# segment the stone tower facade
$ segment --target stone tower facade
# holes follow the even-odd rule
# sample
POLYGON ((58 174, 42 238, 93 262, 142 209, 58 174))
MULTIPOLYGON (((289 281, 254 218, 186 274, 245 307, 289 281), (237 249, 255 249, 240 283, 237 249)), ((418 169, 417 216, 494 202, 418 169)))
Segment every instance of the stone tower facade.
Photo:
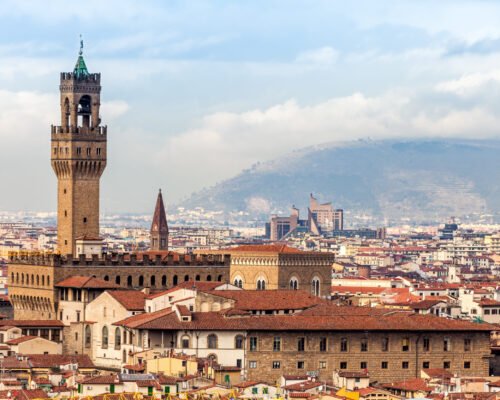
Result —
POLYGON ((102 126, 99 111, 101 86, 99 73, 89 73, 86 67, 81 48, 74 72, 63 72, 60 76, 60 94, 61 126, 52 126, 51 139, 51 163, 58 180, 58 250, 63 254, 75 254, 75 239, 84 238, 95 239, 99 237, 99 194, 100 178, 106 166, 107 148, 107 126, 102 126))
POLYGON ((150 236, 151 245, 150 246, 151 250, 156 251, 168 250, 168 240, 169 232, 166 215, 162 194, 160 189, 157 199, 153 218, 151 227, 150 236))

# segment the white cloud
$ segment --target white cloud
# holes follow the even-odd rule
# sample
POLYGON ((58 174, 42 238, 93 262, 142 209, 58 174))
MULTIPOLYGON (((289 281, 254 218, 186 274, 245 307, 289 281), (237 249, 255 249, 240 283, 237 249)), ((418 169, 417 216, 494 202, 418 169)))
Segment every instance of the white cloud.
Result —
POLYGON ((457 79, 444 82, 441 83, 436 86, 436 91, 452 93, 461 96, 465 96, 478 91, 493 82, 500 83, 500 70, 496 70, 494 71, 466 74, 457 79))
POLYGON ((339 54, 337 50, 327 46, 316 49, 306 51, 301 53, 296 57, 296 61, 300 63, 314 64, 321 65, 328 65, 333 64, 337 61, 339 54))
POLYGON ((195 190, 219 180, 235 175, 241 170, 259 161, 270 160, 302 147, 330 142, 355 140, 368 137, 372 139, 441 137, 486 138, 499 136, 500 117, 486 107, 475 105, 465 109, 456 107, 451 102, 438 108, 422 100, 415 94, 400 92, 389 92, 380 96, 368 96, 358 92, 349 96, 334 98, 312 105, 302 105, 293 99, 264 109, 257 109, 239 113, 220 112, 206 116, 198 127, 168 139, 163 147, 155 151, 155 162, 172 171, 191 171, 188 190, 195 190))
POLYGON ((101 106, 101 115, 105 115, 107 120, 112 120, 117 118, 126 113, 130 108, 127 102, 120 100, 115 100, 111 101, 103 102, 101 106))

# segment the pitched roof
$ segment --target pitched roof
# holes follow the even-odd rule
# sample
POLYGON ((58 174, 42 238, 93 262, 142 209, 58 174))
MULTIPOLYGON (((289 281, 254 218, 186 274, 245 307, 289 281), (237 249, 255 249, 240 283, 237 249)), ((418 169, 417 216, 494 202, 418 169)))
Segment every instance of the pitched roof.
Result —
POLYGON ((47 393, 43 390, 41 389, 27 390, 23 389, 17 392, 17 393, 14 397, 15 400, 25 400, 40 399, 44 399, 48 397, 47 393))
POLYGON ((36 336, 21 336, 21 337, 10 340, 6 342, 6 344, 11 345, 16 345, 25 342, 35 339, 37 339, 40 337, 36 336))
POLYGON ((383 387, 389 389, 395 389, 407 391, 417 391, 430 392, 433 390, 427 384, 424 379, 420 378, 413 378, 398 382, 384 383, 380 385, 383 387))
POLYGON ((146 296, 143 292, 135 290, 115 290, 107 292, 107 293, 119 302, 123 306, 130 311, 144 311, 145 305, 145 300, 146 296))
POLYGON ((61 321, 57 320, 0 320, 0 326, 21 327, 64 327, 64 325, 61 321))
POLYGON ((91 377, 87 379, 85 379, 80 383, 87 384, 103 384, 107 385, 110 384, 119 383, 120 381, 119 377, 116 375, 99 375, 97 376, 91 377))
POLYGON ((348 313, 356 307, 346 307, 347 311, 326 315, 320 313, 316 315, 304 315, 305 313, 286 315, 255 315, 243 317, 225 317, 223 312, 198 312, 192 313, 191 321, 180 321, 175 313, 162 310, 158 312, 150 319, 141 315, 130 317, 114 324, 129 327, 156 330, 182 330, 186 329, 199 330, 250 330, 273 331, 289 330, 298 331, 324 331, 328 330, 343 331, 347 330, 360 331, 372 330, 377 331, 479 331, 490 332, 494 326, 485 323, 481 324, 466 321, 446 319, 429 315, 416 314, 405 312, 392 312, 380 313, 367 311, 363 314, 348 313))
POLYGON ((62 365, 72 364, 77 363, 79 368, 93 368, 95 367, 93 363, 90 358, 86 355, 76 355, 78 354, 70 355, 39 354, 29 354, 22 356, 28 357, 29 363, 35 368, 44 368, 57 366, 62 365))
POLYGON ((422 371, 431 378, 452 378, 453 374, 448 370, 443 368, 433 368, 429 369, 423 369, 422 371))
POLYGON ((162 194, 160 188, 157 199, 154 213, 151 226, 151 232, 169 233, 165 209, 162 194))
POLYGON ((268 290, 264 291, 260 290, 218 290, 210 292, 213 295, 230 299, 235 301, 234 307, 240 310, 287 310, 304 309, 316 305, 325 301, 316 296, 311 295, 310 293, 304 290, 268 290))
POLYGON ((94 277, 82 276, 72 276, 61 281, 54 286, 58 287, 75 288, 101 289, 105 289, 120 288, 120 286, 114 283, 94 277))

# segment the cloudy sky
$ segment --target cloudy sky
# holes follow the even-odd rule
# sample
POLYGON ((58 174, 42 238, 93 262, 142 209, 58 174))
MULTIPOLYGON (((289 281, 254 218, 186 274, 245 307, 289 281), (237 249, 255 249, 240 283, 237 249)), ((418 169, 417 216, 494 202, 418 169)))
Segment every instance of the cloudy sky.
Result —
POLYGON ((55 178, 50 167, 50 124, 58 124, 58 72, 72 70, 77 57, 80 33, 84 35, 86 61, 90 72, 102 72, 103 95, 102 120, 108 127, 109 163, 102 180, 102 212, 149 212, 153 207, 157 189, 163 187, 168 203, 179 202, 190 193, 234 175, 257 162, 281 156, 297 148, 327 142, 371 138, 447 137, 484 138, 500 137, 500 1, 477 0, 392 0, 181 1, 88 0, 84 2, 0 0, 0 194, 0 210, 55 210, 55 178))

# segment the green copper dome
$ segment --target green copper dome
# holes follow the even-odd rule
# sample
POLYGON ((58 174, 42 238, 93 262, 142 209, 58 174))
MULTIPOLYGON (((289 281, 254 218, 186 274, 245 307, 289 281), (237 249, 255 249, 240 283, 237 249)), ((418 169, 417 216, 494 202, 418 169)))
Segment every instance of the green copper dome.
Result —
POLYGON ((88 77, 89 75, 84 59, 82 54, 80 54, 78 58, 73 72, 76 78, 79 79, 84 79, 88 77))

